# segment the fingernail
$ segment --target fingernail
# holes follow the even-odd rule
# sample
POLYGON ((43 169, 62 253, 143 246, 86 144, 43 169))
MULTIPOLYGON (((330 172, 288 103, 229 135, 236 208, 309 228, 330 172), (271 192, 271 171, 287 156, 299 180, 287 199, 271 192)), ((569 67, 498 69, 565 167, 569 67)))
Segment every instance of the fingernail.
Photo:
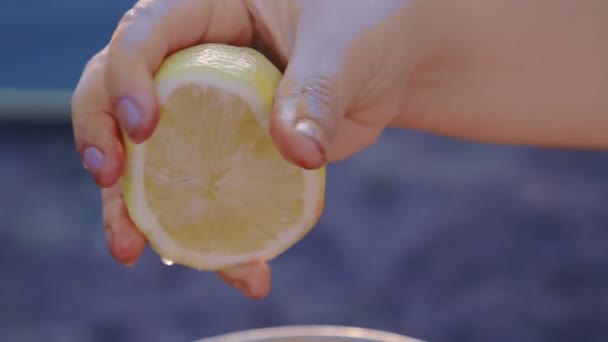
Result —
POLYGON ((83 162, 85 169, 95 173, 100 171, 103 166, 104 160, 105 158, 102 152, 98 148, 94 147, 87 147, 84 152, 83 157, 83 162))
POLYGON ((294 123, 298 115, 299 100, 295 99, 291 97, 286 97, 288 98, 283 99, 281 103, 280 110, 280 117, 283 122, 285 126, 292 126, 294 123))
POLYGON ((322 142, 323 141, 322 132, 319 126, 312 120, 303 118, 298 120, 295 125, 295 130, 299 133, 307 138, 313 143, 320 154, 324 155, 325 151, 324 146, 322 142))
POLYGON ((294 96, 289 96, 282 100, 279 115, 280 119, 283 123, 283 127, 290 129, 294 133, 293 138, 297 139, 293 141, 289 153, 285 154, 286 159, 295 164, 308 169, 321 167, 326 162, 326 158, 325 154, 327 145, 324 132, 318 122, 309 117, 309 111, 300 97, 294 96))
POLYGON ((136 105, 130 98, 124 98, 119 101, 116 109, 117 113, 116 114, 119 119, 129 135, 132 136, 133 132, 139 125, 141 121, 142 117, 142 113, 136 105))

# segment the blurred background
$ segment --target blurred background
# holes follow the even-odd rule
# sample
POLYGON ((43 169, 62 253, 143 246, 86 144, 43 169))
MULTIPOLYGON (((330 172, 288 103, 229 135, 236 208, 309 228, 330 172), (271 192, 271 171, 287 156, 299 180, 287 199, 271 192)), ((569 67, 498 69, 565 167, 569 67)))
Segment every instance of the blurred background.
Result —
POLYGON ((608 335, 608 153, 503 147, 461 142, 418 133, 389 131, 375 146, 353 159, 329 166, 326 210, 316 230, 274 262, 274 290, 264 301, 249 301, 221 283, 213 274, 166 266, 149 250, 135 267, 128 269, 113 262, 107 253, 101 223, 99 191, 84 170, 75 150, 69 118, 69 96, 87 59, 105 44, 120 17, 133 1, 102 0, 27 2, 19 0, 3 0, 0 6, 0 271, 0 341, 186 341, 231 331, 287 324, 341 324, 386 330, 432 341, 605 341, 608 335))

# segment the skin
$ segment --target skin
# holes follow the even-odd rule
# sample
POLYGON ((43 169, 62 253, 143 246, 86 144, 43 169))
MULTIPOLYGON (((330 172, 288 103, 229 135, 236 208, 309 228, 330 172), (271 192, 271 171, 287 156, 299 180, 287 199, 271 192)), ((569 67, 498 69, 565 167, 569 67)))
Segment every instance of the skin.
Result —
MULTIPOLYGON (((608 149, 608 28, 605 19, 608 2, 601 0, 568 1, 564 0, 488 1, 460 0, 295 0, 141 0, 121 20, 109 44, 86 65, 73 98, 73 123, 77 147, 85 165, 102 189, 104 225, 111 255, 122 264, 133 265, 147 244, 128 216, 117 182, 124 171, 125 153, 117 128, 121 126, 135 143, 143 142, 152 134, 158 119, 158 105, 151 78, 165 56, 174 51, 205 42, 216 42, 257 47, 285 72, 278 89, 271 120, 271 133, 274 141, 286 159, 304 168, 318 168, 328 162, 346 158, 374 143, 386 127, 414 129, 473 141, 572 148, 608 149)), ((263 298, 270 290, 270 269, 266 263, 257 262, 220 272, 218 276, 251 298, 263 298)))

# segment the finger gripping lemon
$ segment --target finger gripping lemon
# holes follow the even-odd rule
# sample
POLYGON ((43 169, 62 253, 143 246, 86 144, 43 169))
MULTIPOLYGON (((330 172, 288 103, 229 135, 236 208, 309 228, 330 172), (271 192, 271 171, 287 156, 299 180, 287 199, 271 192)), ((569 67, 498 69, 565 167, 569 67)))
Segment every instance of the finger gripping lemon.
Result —
POLYGON ((135 145, 126 138, 127 168, 121 182, 128 211, 136 226, 147 238, 154 250, 165 260, 202 270, 217 270, 248 262, 273 259, 299 240, 316 224, 323 207, 325 186, 325 169, 307 170, 295 166, 286 161, 273 143, 269 133, 270 113, 274 96, 281 74, 263 55, 253 49, 216 44, 205 44, 178 51, 165 59, 154 77, 160 105, 160 116, 156 130, 146 142, 135 145))

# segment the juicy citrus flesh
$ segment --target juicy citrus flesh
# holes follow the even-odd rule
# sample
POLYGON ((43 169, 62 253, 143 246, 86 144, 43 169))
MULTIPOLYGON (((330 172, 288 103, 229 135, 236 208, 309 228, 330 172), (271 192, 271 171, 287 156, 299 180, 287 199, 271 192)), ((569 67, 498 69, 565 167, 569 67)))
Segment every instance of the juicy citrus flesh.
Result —
POLYGON ((185 50, 172 60, 168 58, 169 67, 161 68, 162 75, 157 77, 161 106, 159 122, 153 135, 143 144, 135 145, 128 143, 128 166, 123 185, 127 206, 134 222, 160 256, 173 262, 200 269, 215 270, 243 263, 274 258, 299 240, 313 227, 323 207, 324 170, 304 170, 287 162, 273 143, 267 128, 272 94, 268 95, 269 86, 280 78, 275 77, 265 83, 256 81, 264 78, 264 72, 255 74, 260 57, 248 49, 210 45, 185 50), (222 69, 222 61, 228 60, 233 62, 243 56, 248 57, 250 66, 240 62, 241 72, 235 72, 235 68, 222 69), (201 57, 201 52, 209 54, 209 49, 215 52, 210 59, 213 64, 201 57), (190 67, 189 73, 180 74, 185 65, 190 67))
POLYGON ((295 167, 286 162, 274 147, 268 135, 260 130, 254 116, 243 101, 218 89, 210 88, 204 90, 196 86, 184 86, 175 91, 163 113, 157 134, 149 141, 148 148, 149 152, 145 167, 145 179, 149 206, 156 214, 161 224, 178 244, 190 249, 202 252, 210 250, 225 254, 249 253, 265 248, 264 242, 278 237, 283 227, 296 225, 303 212, 304 177, 295 167), (223 115, 205 115, 200 108, 217 113, 223 115))

